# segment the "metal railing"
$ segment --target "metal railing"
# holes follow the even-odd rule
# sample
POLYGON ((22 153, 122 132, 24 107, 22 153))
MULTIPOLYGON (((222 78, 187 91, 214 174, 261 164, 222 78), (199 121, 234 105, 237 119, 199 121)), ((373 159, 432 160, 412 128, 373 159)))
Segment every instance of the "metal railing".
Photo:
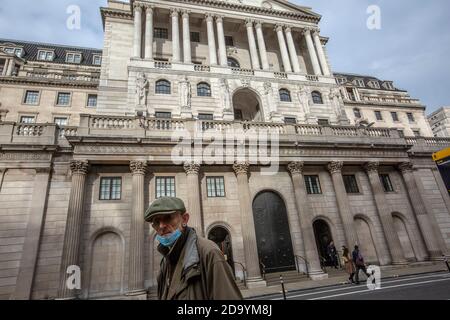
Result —
MULTIPOLYGON (((241 266, 243 273, 243 282, 245 287, 247 287, 247 274, 246 276, 247 271, 246 268, 243 263, 237 262, 235 260, 234 264, 236 264, 240 266, 241 266)), ((236 276, 235 274, 235 278, 236 280, 236 276)))
POLYGON ((298 260, 300 259, 304 261, 305 263, 306 271, 306 275, 309 276, 309 270, 308 261, 303 257, 298 255, 294 255, 296 266, 297 272, 300 273, 300 264, 298 260))
POLYGON ((266 277, 266 267, 264 263, 260 260, 259 259, 260 268, 261 266, 262 276, 265 281, 266 277))

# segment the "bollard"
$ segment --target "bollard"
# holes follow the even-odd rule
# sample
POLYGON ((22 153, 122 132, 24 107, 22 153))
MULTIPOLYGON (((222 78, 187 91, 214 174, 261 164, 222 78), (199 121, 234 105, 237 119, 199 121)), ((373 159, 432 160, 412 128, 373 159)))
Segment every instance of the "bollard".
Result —
POLYGON ((280 275, 280 281, 282 289, 283 296, 284 300, 288 300, 286 298, 285 286, 284 285, 283 277, 284 276, 280 275))

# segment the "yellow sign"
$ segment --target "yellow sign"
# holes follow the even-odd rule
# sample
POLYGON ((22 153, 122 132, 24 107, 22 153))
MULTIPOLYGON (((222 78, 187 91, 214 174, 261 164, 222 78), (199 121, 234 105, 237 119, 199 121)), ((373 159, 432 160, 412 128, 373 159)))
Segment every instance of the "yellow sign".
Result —
POLYGON ((443 160, 450 157, 450 148, 448 148, 443 150, 442 150, 433 154, 433 160, 436 162, 442 160, 443 160))

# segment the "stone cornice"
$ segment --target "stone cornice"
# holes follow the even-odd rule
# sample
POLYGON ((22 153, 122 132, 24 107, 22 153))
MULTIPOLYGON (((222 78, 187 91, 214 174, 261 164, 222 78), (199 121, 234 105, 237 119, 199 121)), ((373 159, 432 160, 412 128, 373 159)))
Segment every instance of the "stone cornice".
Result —
POLYGON ((69 80, 65 81, 50 79, 37 78, 35 79, 27 77, 0 77, 0 83, 7 84, 25 84, 30 85, 30 84, 38 86, 43 86, 41 85, 56 87, 68 87, 87 88, 98 89, 99 81, 92 82, 80 81, 73 81, 69 80))

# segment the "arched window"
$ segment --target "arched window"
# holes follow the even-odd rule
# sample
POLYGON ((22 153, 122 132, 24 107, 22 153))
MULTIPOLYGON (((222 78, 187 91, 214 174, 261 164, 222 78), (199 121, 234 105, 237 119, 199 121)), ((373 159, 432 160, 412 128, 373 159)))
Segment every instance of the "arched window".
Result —
POLYGON ((160 80, 156 82, 155 91, 156 94, 171 94, 171 85, 169 81, 165 80, 160 80))
POLYGON ((210 97, 211 95, 211 88, 209 84, 204 82, 202 82, 197 85, 197 96, 210 97))
POLYGON ((240 64, 239 63, 236 59, 229 57, 228 58, 228 66, 234 68, 240 68, 240 64))
POLYGON ((279 90, 280 101, 286 102, 290 102, 292 101, 291 98, 290 91, 286 89, 283 88, 279 90))
POLYGON ((323 101, 321 93, 317 91, 313 91, 312 94, 313 103, 316 104, 323 104, 323 101))
POLYGON ((360 109, 356 108, 354 108, 353 111, 356 118, 360 119, 362 117, 361 114, 360 109))

